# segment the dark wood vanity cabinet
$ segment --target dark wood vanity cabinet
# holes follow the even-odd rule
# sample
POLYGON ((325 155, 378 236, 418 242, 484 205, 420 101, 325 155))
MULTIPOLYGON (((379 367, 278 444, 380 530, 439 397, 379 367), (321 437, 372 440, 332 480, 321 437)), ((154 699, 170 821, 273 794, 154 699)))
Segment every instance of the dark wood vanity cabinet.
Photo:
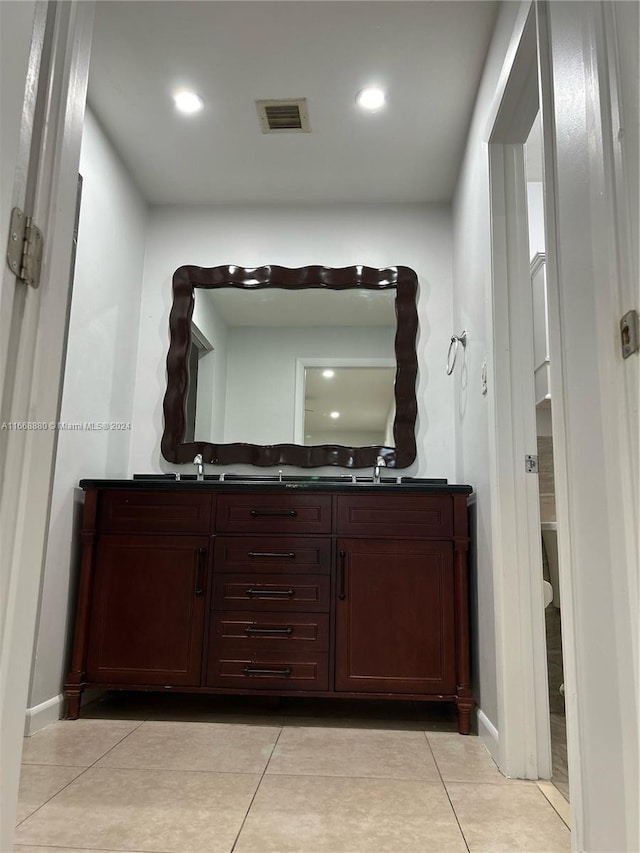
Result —
POLYGON ((338 597, 336 605, 336 657, 335 690, 340 691, 390 692, 396 694, 452 694, 456 691, 453 550, 451 543, 376 539, 338 539, 339 566, 338 597))
POLYGON ((94 589, 91 599, 86 667, 88 681, 128 684, 199 686, 200 678, 205 609, 204 587, 208 560, 209 537, 163 535, 105 535, 96 544, 94 589))
POLYGON ((83 556, 72 666, 66 684, 71 719, 79 716, 80 696, 85 687, 223 693, 390 698, 457 702, 460 732, 468 732, 473 701, 469 680, 467 487, 447 487, 408 494, 397 488, 302 490, 230 489, 181 484, 179 488, 114 488, 106 481, 88 481, 84 511, 83 556))

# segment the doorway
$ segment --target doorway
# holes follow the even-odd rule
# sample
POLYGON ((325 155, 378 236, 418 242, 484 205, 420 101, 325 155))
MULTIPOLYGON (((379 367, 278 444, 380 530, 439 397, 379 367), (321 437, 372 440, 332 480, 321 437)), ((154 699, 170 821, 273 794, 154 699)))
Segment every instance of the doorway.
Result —
POLYGON ((529 246, 533 344, 534 405, 535 411, 542 561, 547 671, 549 698, 552 782, 568 802, 569 792, 562 641, 561 605, 558 564, 558 526, 555 505, 555 489, 553 443, 553 402, 551 392, 551 363, 549 349, 549 302, 548 298, 544 206, 544 181, 541 116, 538 112, 524 146, 529 246))
POLYGON ((508 730, 501 767, 506 774, 535 779, 550 779, 553 775, 550 705, 556 712, 563 699, 549 693, 549 674, 562 657, 559 618, 555 620, 553 666, 549 666, 546 622, 560 613, 552 610, 547 618, 545 604, 551 604, 549 560, 543 560, 542 520, 556 526, 553 491, 550 374, 548 316, 552 307, 546 297, 546 260, 551 248, 545 238, 545 196, 553 194, 552 182, 544 170, 540 112, 538 44, 535 10, 530 10, 489 139, 493 285, 494 351, 495 355, 496 485, 500 530, 498 535, 503 563, 496 579, 497 600, 503 602, 498 639, 506 668, 517 667, 520 681, 506 680, 501 709, 502 728, 508 730))

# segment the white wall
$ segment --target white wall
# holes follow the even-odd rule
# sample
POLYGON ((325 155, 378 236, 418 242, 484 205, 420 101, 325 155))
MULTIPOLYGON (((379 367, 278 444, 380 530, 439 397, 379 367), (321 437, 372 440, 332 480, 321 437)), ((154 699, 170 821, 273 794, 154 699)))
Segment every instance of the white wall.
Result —
POLYGON ((530 258, 533 259, 537 253, 545 253, 544 214, 543 183, 535 181, 529 181, 527 184, 527 203, 529 234, 529 240, 530 258))
MULTIPOLYGON (((395 358, 394 343, 395 329, 335 326, 330 327, 280 328, 241 327, 230 330, 228 356, 225 435, 225 442, 238 441, 261 444, 295 443, 294 425, 297 405, 302 409, 305 401, 296 401, 296 361, 300 358, 395 358)), ((335 437, 330 443, 339 443, 335 437)))
MULTIPOLYGON (((520 8, 520 3, 506 3, 503 7, 498 19, 478 94, 462 167, 453 201, 453 265, 454 325, 457 331, 466 329, 468 334, 463 366, 455 369, 456 481, 473 484, 477 495, 472 511, 472 613, 475 621, 472 641, 475 696, 490 733, 499 730, 493 568, 489 423, 489 396, 482 393, 481 376, 483 360, 488 363, 488 382, 492 380, 491 247, 487 127, 505 56, 513 47, 513 27, 520 8)), ((495 753, 497 745, 488 739, 486 744, 495 753)))
MULTIPOLYGON (((110 145, 93 115, 87 112, 79 167, 84 180, 61 414, 62 423, 131 423, 136 362, 147 209, 133 182, 110 145)), ((82 430, 59 430, 49 535, 28 711, 28 725, 35 729, 58 717, 58 698, 66 672, 69 625, 69 597, 76 584, 77 557, 78 531, 81 495, 76 488, 80 478, 103 478, 127 476, 131 433, 130 429, 82 430)))
MULTIPOLYGON (((414 268, 419 278, 418 308, 420 329, 418 339, 419 375, 417 393, 419 410, 417 430, 418 457, 408 474, 454 478, 453 384, 443 367, 451 331, 451 220, 448 206, 386 205, 249 206, 198 207, 159 207, 151 211, 144 276, 130 468, 130 473, 155 472, 173 468, 161 459, 160 444, 163 423, 162 404, 166 381, 165 365, 168 346, 168 318, 172 300, 171 279, 174 269, 186 264, 209 266, 228 264, 258 266, 269 263, 292 267, 316 264, 338 267, 361 264, 377 267, 404 265, 414 268)), ((315 473, 336 473, 334 469, 317 469, 315 473)))
MULTIPOLYGON (((384 436, 379 432, 361 432, 351 431, 342 433, 336 431, 334 432, 312 432, 309 440, 304 443, 311 445, 334 444, 340 444, 348 446, 365 447, 384 443, 384 436)), ((385 475, 388 476, 393 476, 393 471, 385 475)), ((359 474, 354 471, 355 477, 359 474)), ((367 473, 365 476, 371 476, 367 473)))

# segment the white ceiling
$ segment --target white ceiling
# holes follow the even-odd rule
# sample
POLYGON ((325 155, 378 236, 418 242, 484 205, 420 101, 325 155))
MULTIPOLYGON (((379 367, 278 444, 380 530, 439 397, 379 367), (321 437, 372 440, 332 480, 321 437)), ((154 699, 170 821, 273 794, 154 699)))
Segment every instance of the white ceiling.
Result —
POLYGON ((197 288, 194 293, 197 305, 202 299, 209 304, 214 313, 222 319, 228 328, 239 327, 359 327, 390 327, 395 330, 396 323, 395 308, 396 289, 378 291, 363 289, 342 290, 338 291, 319 289, 289 290, 274 288, 248 290, 237 288, 219 288, 211 289, 197 288))
POLYGON ((422 0, 279 0, 212 0, 208 2, 102 1, 97 4, 89 87, 89 103, 147 200, 154 204, 356 202, 448 202, 454 189, 475 96, 499 4, 488 0, 426 2, 422 0), (254 100, 302 97, 308 100, 311 133, 262 134, 254 100), (193 88, 205 99, 204 111, 187 118, 174 112, 171 93, 181 87, 193 88), (353 98, 362 87, 379 84, 387 91, 387 105, 375 114, 362 113, 353 98))

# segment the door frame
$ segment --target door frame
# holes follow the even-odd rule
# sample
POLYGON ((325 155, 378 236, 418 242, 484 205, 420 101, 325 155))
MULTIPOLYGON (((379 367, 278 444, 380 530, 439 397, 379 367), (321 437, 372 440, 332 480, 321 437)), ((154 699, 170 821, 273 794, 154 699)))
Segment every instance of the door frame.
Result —
MULTIPOLYGON (((496 613, 496 640, 500 734, 497 761, 506 776, 530 779, 551 778, 551 749, 544 610, 538 476, 525 470, 525 455, 537 455, 533 358, 533 328, 524 146, 539 107, 537 34, 534 4, 523 8, 516 51, 503 68, 503 85, 488 132, 489 182, 491 211, 493 391, 489 430, 492 447, 492 514, 494 529, 494 582, 496 613)), ((545 184, 546 193, 553 189, 545 184)))
POLYGON ((597 2, 558 3, 541 0, 537 2, 545 175, 555 190, 545 201, 550 329, 549 333, 556 498, 568 754, 575 850, 636 850, 640 842, 638 760, 638 507, 637 400, 626 381, 638 371, 637 354, 624 362, 620 352, 618 320, 634 298, 635 280, 620 257, 629 229, 630 209, 620 204, 616 184, 625 174, 616 167, 616 152, 622 152, 623 138, 615 121, 616 39, 611 24, 620 3, 597 2))
POLYGON ((36 5, 30 67, 26 81, 18 164, 28 162, 27 173, 16 172, 16 188, 20 183, 24 208, 44 234, 44 251, 40 287, 31 288, 2 271, 2 292, 13 294, 12 334, 7 342, 2 380, 2 420, 33 425, 31 429, 7 430, 2 436, 3 446, 0 461, 0 537, 2 541, 5 603, 0 664, 0 745, 3 795, 0 811, 0 850, 12 850, 26 707, 47 536, 59 412, 67 334, 78 170, 86 99, 94 8, 93 2, 40 2, 36 5))
POLYGON ((499 766, 508 775, 526 776, 527 764, 543 769, 545 744, 535 720, 542 715, 540 672, 535 656, 541 645, 528 632, 539 629, 542 606, 532 580, 538 560, 527 559, 527 543, 538 537, 521 466, 525 431, 522 427, 523 388, 513 381, 519 359, 510 366, 508 279, 525 275, 519 241, 523 230, 511 220, 523 206, 514 186, 520 167, 514 146, 525 139, 515 117, 527 86, 522 52, 530 38, 532 16, 535 12, 540 104, 543 134, 546 241, 554 453, 568 755, 571 784, 572 849, 638 849, 638 573, 637 432, 637 361, 622 362, 617 321, 637 292, 637 277, 629 276, 629 207, 615 194, 624 178, 616 99, 615 5, 604 2, 557 3, 538 0, 523 5, 513 37, 518 46, 505 61, 486 135, 491 166, 493 265, 492 274, 493 356, 496 373, 490 427, 492 512, 494 516, 494 569, 500 726, 499 766), (492 135, 502 117, 511 111, 516 137, 492 135), (623 288, 625 277, 636 282, 623 288))

